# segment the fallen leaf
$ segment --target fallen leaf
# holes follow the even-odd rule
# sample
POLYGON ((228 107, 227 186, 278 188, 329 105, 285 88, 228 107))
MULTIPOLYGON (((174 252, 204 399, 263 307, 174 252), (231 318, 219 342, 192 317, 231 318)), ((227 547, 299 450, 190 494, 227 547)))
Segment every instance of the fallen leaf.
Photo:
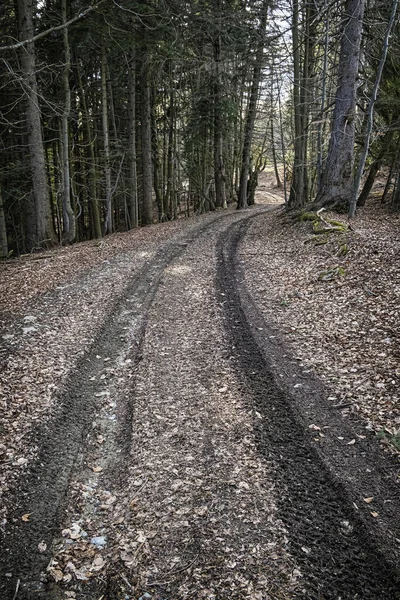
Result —
POLYGON ((375 518, 379 516, 379 513, 374 511, 371 511, 371 515, 375 518))
POLYGON ((354 445, 356 442, 355 438, 354 440, 353 438, 351 441, 346 444, 349 445, 354 445))
POLYGON ((22 518, 21 516, 22 521, 27 522, 30 520, 30 515, 33 513, 27 513, 23 515, 22 514, 22 518))
POLYGON ((88 579, 92 574, 89 572, 84 572, 77 570, 76 570, 74 574, 77 579, 83 581, 87 581, 88 579))
POLYGON ((144 543, 146 540, 146 536, 145 536, 143 531, 138 531, 137 541, 140 543, 144 543))
POLYGON ((96 466, 91 469, 96 473, 101 472, 103 469, 104 468, 100 466, 96 466))
POLYGON ((100 556, 96 556, 96 557, 93 562, 92 567, 93 571, 98 571, 102 569, 105 563, 104 559, 100 556))
POLYGON ((73 523, 70 530, 70 538, 74 540, 76 540, 80 538, 82 534, 81 532, 82 532, 81 528, 77 523, 73 523))
POLYGON ((366 497, 368 498, 364 498, 364 502, 368 503, 368 504, 372 502, 374 498, 375 497, 366 497))
POLYGON ((64 576, 62 571, 58 569, 53 569, 50 574, 53 577, 56 582, 62 581, 62 580, 64 576))

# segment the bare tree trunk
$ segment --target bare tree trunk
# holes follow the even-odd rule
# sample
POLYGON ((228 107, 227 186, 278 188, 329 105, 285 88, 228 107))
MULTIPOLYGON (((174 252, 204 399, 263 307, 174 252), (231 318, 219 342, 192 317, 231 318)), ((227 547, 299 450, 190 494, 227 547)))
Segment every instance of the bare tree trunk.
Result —
POLYGON ((349 212, 349 217, 353 218, 355 214, 357 202, 357 198, 365 164, 369 149, 371 134, 372 133, 374 108, 377 98, 379 88, 384 66, 386 61, 389 45, 389 39, 394 23, 398 5, 398 0, 394 0, 392 6, 391 14, 386 31, 383 46, 382 53, 375 81, 372 95, 370 99, 367 113, 368 115, 367 127, 365 136, 363 149, 358 166, 353 193, 351 198, 349 212))
POLYGON ((293 87, 294 121, 294 159, 292 180, 289 194, 288 207, 292 208, 304 205, 303 190, 303 185, 304 169, 303 160, 302 117, 301 94, 301 85, 300 76, 301 68, 299 22, 299 0, 293 0, 292 31, 294 80, 293 87))
POLYGON ((294 84, 293 89, 295 116, 295 133, 293 174, 288 204, 288 208, 298 208, 303 206, 307 203, 309 195, 308 154, 308 134, 309 108, 311 89, 311 80, 314 67, 314 58, 315 36, 311 30, 314 14, 312 3, 307 2, 305 6, 304 28, 301 42, 299 32, 299 5, 298 0, 294 0, 292 30, 294 62, 294 84), (301 66, 301 56, 300 47, 301 43, 303 47, 303 63, 301 66))
POLYGON ((252 140, 256 115, 257 103, 261 74, 265 41, 265 36, 268 10, 270 4, 270 0, 264 0, 262 5, 259 32, 259 38, 257 46, 250 93, 245 125, 243 145, 242 160, 240 175, 238 201, 237 208, 243 208, 247 207, 247 184, 249 173, 252 140))
POLYGON ((388 130, 385 135, 382 142, 382 147, 380 152, 378 156, 371 165, 369 172, 362 189, 357 200, 357 206, 360 207, 364 206, 374 183, 376 176, 379 171, 381 167, 382 161, 387 151, 391 144, 393 138, 394 132, 393 130, 388 130))
POLYGON ((111 175, 110 149, 109 140, 108 106, 107 95, 107 70, 106 47, 104 41, 102 41, 101 50, 101 79, 102 101, 102 116, 103 138, 104 156, 105 162, 104 166, 106 189, 106 206, 105 229, 105 234, 111 233, 113 228, 112 219, 112 198, 111 175))
POLYGON ((392 180, 395 169, 398 165, 400 152, 400 136, 398 136, 395 151, 393 155, 388 176, 383 194, 381 200, 382 205, 387 202, 387 198, 392 184, 392 180))
POLYGON ((1 184, 0 187, 0 257, 7 257, 9 252, 8 249, 8 241, 7 236, 6 223, 4 209, 2 195, 1 184))
POLYGON ((215 194, 215 206, 227 208, 225 182, 226 179, 225 174, 223 150, 222 107, 222 89, 220 69, 221 55, 221 0, 214 0, 214 9, 217 26, 214 38, 214 63, 215 67, 214 80, 214 172, 215 194))
POLYGON ((286 151, 284 133, 283 118, 282 114, 281 93, 281 87, 279 84, 278 89, 278 95, 279 117, 281 145, 283 165, 283 183, 284 197, 285 207, 288 203, 287 190, 287 178, 286 155, 286 151))
POLYGON ((90 117, 86 100, 85 92, 83 88, 79 64, 77 66, 77 73, 80 95, 80 101, 82 105, 84 128, 86 139, 86 145, 90 165, 89 172, 90 204, 91 228, 93 237, 98 238, 102 237, 101 222, 100 214, 97 195, 96 174, 96 159, 90 123, 90 117))
POLYGON ((153 181, 154 189, 158 211, 158 222, 163 222, 165 213, 164 207, 163 196, 161 192, 160 177, 161 170, 159 153, 158 136, 155 111, 156 109, 156 90, 154 85, 151 91, 151 131, 152 151, 153 181))
POLYGON ((175 102, 173 80, 172 75, 172 71, 170 71, 169 94, 169 119, 167 161, 167 172, 166 197, 165 204, 166 202, 167 218, 172 218, 175 212, 175 208, 176 204, 175 199, 175 187, 174 183, 175 179, 175 153, 174 142, 175 138, 174 134, 175 128, 175 102))
MULTIPOLYGON (((64 237, 67 242, 74 242, 76 235, 76 228, 75 215, 71 205, 70 167, 69 154, 69 122, 71 107, 71 96, 69 80, 71 61, 68 34, 68 26, 63 29, 64 61, 63 76, 62 74, 64 93, 64 108, 62 116, 62 144, 63 198, 63 213, 64 237)), ((65 25, 67 21, 67 9, 66 0, 62 0, 62 21, 65 25)))
POLYGON ((339 202, 350 202, 354 185, 353 181, 355 118, 356 87, 358 72, 365 0, 346 0, 344 12, 345 23, 342 38, 338 71, 339 75, 339 83, 337 88, 332 128, 326 165, 315 201, 314 206, 319 207, 326 205, 333 205, 339 202))
POLYGON ((128 79, 129 113, 129 192, 129 222, 130 228, 138 227, 138 206, 137 183, 137 166, 136 162, 137 158, 136 153, 136 64, 133 51, 132 52, 129 68, 128 79))
POLYGON ((141 78, 141 136, 142 183, 142 198, 143 202, 142 209, 142 224, 147 225, 152 224, 153 220, 152 182, 152 159, 151 136, 151 104, 149 75, 148 71, 149 67, 149 58, 147 52, 145 52, 142 63, 141 78))
POLYGON ((275 175, 277 188, 281 188, 282 184, 279 173, 277 161, 275 145, 274 134, 274 129, 273 120, 271 119, 270 127, 271 141, 271 145, 273 161, 275 175))
MULTIPOLYGON (((26 105, 27 138, 32 181, 32 191, 33 203, 26 211, 28 215, 27 224, 27 249, 31 249, 36 246, 52 244, 55 240, 55 236, 53 228, 50 207, 50 197, 47 183, 45 157, 41 127, 39 98, 36 74, 36 63, 34 42, 26 44, 21 50, 21 66, 24 77, 26 105)), ((33 18, 33 0, 17 0, 19 35, 21 40, 31 39, 34 35, 33 18)))
POLYGON ((318 125, 317 152, 317 170, 318 190, 321 186, 322 174, 323 142, 324 118, 326 99, 327 77, 327 68, 329 44, 329 13, 328 10, 325 22, 325 29, 324 52, 322 76, 321 103, 320 109, 321 115, 318 125))

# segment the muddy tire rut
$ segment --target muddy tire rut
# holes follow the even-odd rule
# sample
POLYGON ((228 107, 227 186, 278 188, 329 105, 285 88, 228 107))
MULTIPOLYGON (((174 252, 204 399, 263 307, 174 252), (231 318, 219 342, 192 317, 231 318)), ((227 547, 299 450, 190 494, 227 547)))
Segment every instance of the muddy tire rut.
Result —
MULTIPOLYGON (((307 429, 307 412, 315 418, 318 413, 309 409, 314 404, 310 397, 324 394, 317 382, 310 381, 309 385, 297 384, 305 390, 296 401, 288 387, 277 382, 279 372, 285 371, 285 362, 290 364, 287 355, 275 351, 275 356, 270 354, 271 344, 259 343, 270 335, 274 340, 276 332, 268 328, 245 289, 244 276, 238 264, 238 247, 249 223, 245 222, 231 226, 229 234, 220 239, 218 244, 219 266, 217 288, 226 296, 225 313, 226 323, 235 345, 237 366, 245 378, 249 400, 263 417, 254 421, 259 451, 275 462, 277 480, 280 491, 278 498, 279 512, 290 536, 290 550, 306 576, 300 598, 399 598, 399 538, 398 520, 399 490, 394 483, 398 470, 393 463, 391 471, 372 448, 374 462, 368 464, 363 453, 355 457, 356 465, 350 464, 345 452, 330 447, 324 453, 317 449, 307 429), (370 515, 365 518, 353 502, 354 492, 358 492, 358 502, 362 497, 362 486, 367 483, 369 491, 377 490, 376 497, 383 496, 389 504, 385 531, 378 531, 366 522, 370 515)), ((337 425, 337 418, 327 419, 325 414, 325 420, 333 430, 337 425)), ((348 425, 341 422, 338 431, 342 436, 348 425)), ((319 406, 318 423, 326 407, 319 406)), ((299 376, 292 367, 289 377, 299 376)), ((294 382, 302 379, 291 379, 291 388, 294 382)))
MULTIPOLYGON (((353 505, 356 487, 364 483, 356 473, 349 478, 315 447, 307 429, 307 409, 277 381, 276 368, 261 341, 269 329, 248 298, 237 253, 248 223, 264 210, 219 216, 164 244, 127 287, 93 345, 69 379, 52 419, 34 433, 34 443, 40 448, 36 462, 7 499, 13 508, 14 523, 2 541, 0 589, 4 600, 40 598, 101 598, 111 600, 142 597, 167 600, 182 598, 288 598, 399 599, 398 543, 395 519, 398 494, 391 477, 373 471, 382 493, 389 501, 381 528, 368 525, 368 520, 353 505), (117 498, 115 511, 122 517, 106 531, 118 533, 112 568, 87 583, 72 578, 63 584, 49 583, 45 570, 61 538, 60 532, 74 512, 75 488, 104 488, 117 498), (128 561, 126 548, 121 552, 125 523, 128 530, 141 532, 131 550, 137 564, 128 561), (21 522, 21 514, 29 514, 29 523, 21 522)), ((79 506, 81 520, 98 520, 98 506, 87 502, 79 506)), ((369 470, 362 462, 360 471, 369 470)))

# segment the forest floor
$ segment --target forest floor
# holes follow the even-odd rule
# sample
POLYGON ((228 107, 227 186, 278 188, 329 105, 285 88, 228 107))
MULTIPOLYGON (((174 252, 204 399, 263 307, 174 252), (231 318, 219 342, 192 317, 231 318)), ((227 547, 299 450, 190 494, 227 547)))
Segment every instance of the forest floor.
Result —
POLYGON ((281 205, 282 195, 265 176, 257 193, 257 205, 246 211, 220 211, 0 263, 0 398, 1 512, 0 589, 3 600, 84 598, 88 600, 273 599, 400 599, 400 474, 399 330, 400 290, 398 217, 388 214, 375 197, 345 232, 330 234, 326 244, 317 245, 309 223, 287 223, 281 205))

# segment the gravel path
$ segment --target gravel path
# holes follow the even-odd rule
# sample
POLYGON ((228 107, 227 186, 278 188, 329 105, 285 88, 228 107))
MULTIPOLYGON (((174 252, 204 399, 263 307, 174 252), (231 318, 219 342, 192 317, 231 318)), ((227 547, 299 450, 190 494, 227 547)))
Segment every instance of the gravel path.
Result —
MULTIPOLYGON (((384 545, 385 530, 370 529, 353 505, 345 483, 315 449, 300 410, 302 405, 279 385, 260 338, 267 326, 248 303, 236 257, 237 245, 244 232, 242 225, 266 210, 258 207, 251 211, 222 213, 202 218, 156 248, 119 284, 118 291, 100 318, 102 325, 93 330, 93 341, 66 377, 43 424, 29 429, 30 448, 37 447, 25 471, 13 482, 5 499, 9 512, 1 554, 1 587, 5 600, 41 598, 177 600, 186 598, 279 600, 293 598, 398 599, 392 538, 384 545)), ((85 285, 105 298, 111 278, 101 279, 96 269, 85 285)), ((73 284, 72 297, 78 298, 82 281, 73 284)), ((118 256, 109 267, 110 274, 121 266, 118 256)), ((35 309, 40 314, 41 298, 35 309)))

